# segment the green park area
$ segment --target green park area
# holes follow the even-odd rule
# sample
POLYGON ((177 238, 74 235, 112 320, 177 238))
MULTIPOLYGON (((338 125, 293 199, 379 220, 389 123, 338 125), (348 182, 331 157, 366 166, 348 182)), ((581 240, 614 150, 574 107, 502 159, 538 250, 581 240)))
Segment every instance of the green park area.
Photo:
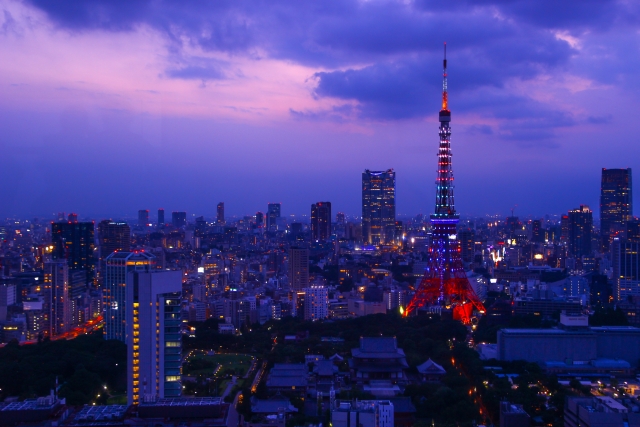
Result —
POLYGON ((245 354, 218 354, 208 355, 204 353, 195 352, 184 362, 183 371, 184 375, 214 375, 218 377, 237 376, 241 377, 245 375, 251 366, 253 361, 253 357, 245 354))

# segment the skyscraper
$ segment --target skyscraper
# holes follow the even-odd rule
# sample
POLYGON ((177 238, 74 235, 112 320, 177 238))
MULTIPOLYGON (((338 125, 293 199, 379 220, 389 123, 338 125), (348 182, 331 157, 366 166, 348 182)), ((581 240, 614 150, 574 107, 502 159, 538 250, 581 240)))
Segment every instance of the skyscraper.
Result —
POLYGON ((321 241, 327 241, 331 235, 331 202, 319 202, 311 205, 311 236, 312 240, 321 241))
POLYGON ((570 255, 577 257, 587 256, 591 255, 592 250, 591 245, 593 221, 592 212, 587 205, 580 205, 580 208, 568 211, 568 250, 570 255))
POLYGON ((294 291, 300 291, 309 286, 309 250, 305 248, 293 246, 289 248, 289 256, 288 265, 290 289, 294 291))
POLYGON ((149 253, 141 251, 134 252, 115 252, 106 257, 106 265, 105 280, 103 290, 105 321, 104 331, 105 339, 117 339, 126 343, 125 337, 126 329, 127 289, 131 286, 129 273, 134 271, 143 272, 150 272, 155 268, 156 258, 149 253))
POLYGON ((52 224, 52 243, 54 247, 52 254, 52 259, 57 260, 66 259, 70 270, 85 270, 87 273, 87 280, 92 283, 95 275, 95 266, 94 251, 95 247, 94 236, 94 222, 58 222, 52 224))
POLYGON ((632 219, 633 210, 632 207, 632 177, 631 168, 623 169, 609 169, 603 168, 601 182, 600 211, 601 245, 601 250, 608 251, 613 236, 621 234, 626 229, 626 222, 632 219))
POLYGON ((178 212, 174 211, 173 213, 172 211, 172 225, 176 228, 178 228, 185 227, 187 223, 186 214, 186 212, 178 212))
POLYGON ((616 301, 626 301, 629 296, 640 296, 640 242, 636 241, 629 241, 614 237, 611 246, 612 272, 613 284, 613 293, 616 301))
POLYGON ((531 241, 535 243, 543 243, 544 241, 544 231, 542 228, 542 224, 541 220, 533 220, 532 223, 532 234, 531 241))
POLYGON ((182 275, 181 271, 158 271, 152 272, 132 271, 128 273, 126 292, 126 338, 128 357, 128 404, 138 404, 145 396, 154 398, 177 397, 181 395, 181 333, 180 335, 182 275))
POLYGON ((149 210, 139 210, 138 213, 138 226, 141 227, 146 227, 149 223, 149 210))
POLYGON ((268 206, 266 222, 267 221, 266 227, 266 231, 271 232, 276 232, 278 228, 278 220, 281 215, 281 203, 269 203, 268 206))
POLYGON ((126 252, 130 251, 131 233, 128 223, 108 220, 104 220, 99 223, 98 228, 99 256, 99 267, 98 282, 103 285, 106 265, 106 260, 107 256, 116 251, 122 251, 126 252))
POLYGON ((217 206, 217 223, 223 225, 225 224, 224 202, 220 202, 217 206))
POLYGON ((165 212, 163 208, 159 208, 161 209, 158 209, 158 226, 163 226, 165 223, 165 212))
POLYGON ((62 334, 68 331, 71 324, 71 311, 69 295, 69 269, 65 260, 59 260, 44 263, 44 298, 45 324, 46 322, 45 334, 50 337, 54 337, 62 334))
POLYGON ((363 240, 365 244, 374 245, 380 245, 393 243, 395 231, 395 216, 396 212, 395 203, 395 173, 392 168, 386 171, 374 171, 366 170, 362 175, 362 228, 363 240))

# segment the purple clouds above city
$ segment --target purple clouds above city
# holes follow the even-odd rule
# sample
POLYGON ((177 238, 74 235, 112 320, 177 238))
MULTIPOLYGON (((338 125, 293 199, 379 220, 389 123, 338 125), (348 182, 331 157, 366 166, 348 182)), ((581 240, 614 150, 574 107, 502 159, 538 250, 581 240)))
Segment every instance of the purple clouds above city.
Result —
POLYGON ((94 0, 74 2, 0 0, 0 77, 1 215, 43 215, 58 211, 75 211, 84 215, 133 215, 139 209, 185 210, 190 214, 214 216, 216 203, 224 200, 228 214, 243 215, 265 210, 269 201, 283 202, 283 214, 308 214, 312 202, 330 200, 336 210, 359 216, 362 170, 395 168, 398 214, 431 213, 434 203, 443 42, 447 41, 449 65, 449 105, 452 112, 453 167, 456 178, 456 209, 462 214, 508 214, 514 205, 518 215, 556 214, 586 203, 597 213, 601 168, 638 168, 640 123, 640 6, 634 1, 390 1, 122 1, 94 0))

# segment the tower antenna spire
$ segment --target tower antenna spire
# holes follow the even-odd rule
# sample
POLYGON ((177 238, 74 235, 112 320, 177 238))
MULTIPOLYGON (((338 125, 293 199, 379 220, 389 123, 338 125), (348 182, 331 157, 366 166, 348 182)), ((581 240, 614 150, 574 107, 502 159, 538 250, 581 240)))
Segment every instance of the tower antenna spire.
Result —
POLYGON ((447 82, 447 70, 446 47, 446 42, 444 42, 444 48, 443 71, 443 82, 442 105, 442 110, 444 111, 448 111, 448 105, 447 82))

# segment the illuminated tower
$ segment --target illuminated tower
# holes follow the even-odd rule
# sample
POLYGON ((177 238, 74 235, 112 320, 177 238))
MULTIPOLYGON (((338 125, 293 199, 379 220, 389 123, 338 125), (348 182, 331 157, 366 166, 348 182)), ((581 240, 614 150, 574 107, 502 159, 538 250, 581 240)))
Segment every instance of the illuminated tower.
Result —
POLYGON ((418 308, 434 306, 452 308, 454 319, 470 324, 474 307, 479 312, 484 313, 484 307, 470 285, 463 268, 460 251, 460 243, 457 237, 456 227, 460 219, 454 208, 452 157, 450 140, 451 130, 449 125, 451 118, 451 113, 448 108, 446 44, 445 49, 443 80, 442 108, 439 113, 440 126, 439 131, 440 140, 439 145, 435 211, 430 218, 432 233, 432 239, 429 249, 429 255, 430 259, 423 278, 412 300, 406 308, 405 315, 409 315, 418 308))

